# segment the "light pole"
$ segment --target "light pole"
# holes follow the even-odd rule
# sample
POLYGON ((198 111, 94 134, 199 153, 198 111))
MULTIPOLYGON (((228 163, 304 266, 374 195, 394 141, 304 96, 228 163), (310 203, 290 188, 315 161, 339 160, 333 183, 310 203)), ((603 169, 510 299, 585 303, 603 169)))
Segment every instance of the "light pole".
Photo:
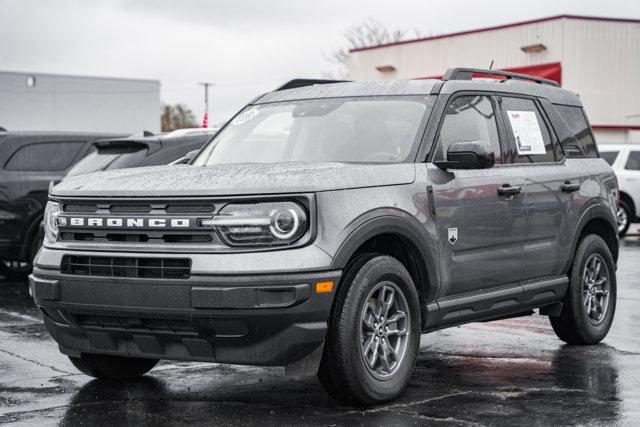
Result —
POLYGON ((203 128, 207 128, 208 126, 209 100, 209 87, 214 86, 214 84, 210 82, 201 82, 197 84, 204 86, 204 97, 205 109, 202 126, 203 128))

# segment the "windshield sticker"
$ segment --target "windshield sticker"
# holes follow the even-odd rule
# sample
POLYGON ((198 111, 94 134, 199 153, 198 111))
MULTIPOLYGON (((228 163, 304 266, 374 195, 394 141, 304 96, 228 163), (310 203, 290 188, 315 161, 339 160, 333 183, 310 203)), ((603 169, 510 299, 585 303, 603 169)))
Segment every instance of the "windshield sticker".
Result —
POLYGON ((233 125, 239 125, 244 123, 252 119, 253 118, 260 112, 259 107, 254 107, 238 115, 232 122, 233 125))
POLYGON ((508 116, 516 143, 517 149, 519 155, 529 155, 546 154, 545 146, 540 127, 535 112, 531 111, 507 111, 508 116))

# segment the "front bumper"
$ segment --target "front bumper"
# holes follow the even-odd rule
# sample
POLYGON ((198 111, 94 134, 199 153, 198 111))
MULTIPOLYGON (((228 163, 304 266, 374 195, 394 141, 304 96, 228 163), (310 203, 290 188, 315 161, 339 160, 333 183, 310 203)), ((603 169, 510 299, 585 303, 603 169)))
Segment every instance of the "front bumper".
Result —
POLYGON ((288 365, 307 356, 323 343, 334 294, 340 277, 341 271, 308 272, 283 274, 217 275, 193 275, 188 279, 178 280, 82 276, 61 274, 60 270, 36 267, 30 277, 30 293, 42 311, 46 327, 66 355, 77 356, 82 353, 91 353, 148 358, 209 361, 227 363, 272 366, 288 365), (331 293, 316 293, 315 283, 332 279, 336 285, 331 293))

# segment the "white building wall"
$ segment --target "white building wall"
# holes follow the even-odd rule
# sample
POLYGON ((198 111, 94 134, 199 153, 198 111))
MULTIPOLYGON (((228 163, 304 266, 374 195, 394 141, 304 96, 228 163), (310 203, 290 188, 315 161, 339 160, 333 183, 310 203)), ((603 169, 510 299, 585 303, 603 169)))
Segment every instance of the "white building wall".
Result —
POLYGON ((579 94, 599 140, 622 142, 639 141, 640 132, 631 130, 611 130, 597 129, 598 125, 640 126, 640 23, 569 18, 560 18, 552 20, 465 34, 448 36, 421 41, 353 52, 351 56, 350 77, 355 80, 396 79, 409 79, 440 76, 450 67, 465 67, 488 68, 492 60, 496 69, 560 62, 562 67, 562 86, 579 94), (520 47, 543 43, 547 49, 538 53, 524 53, 520 47), (397 70, 389 73, 380 72, 375 67, 392 64, 397 70))
POLYGON ((73 131, 136 132, 143 130, 160 131, 160 81, 57 75, 15 72, 0 72, 0 126, 10 130, 50 130, 73 131), (26 81, 29 76, 35 77, 35 87, 27 87, 26 81))
POLYGON ((434 39, 412 43, 401 44, 369 50, 351 52, 350 77, 355 80, 398 79, 410 79, 440 76, 450 67, 460 67, 488 68, 493 60, 495 69, 555 62, 559 62, 562 57, 563 41, 562 22, 558 20, 502 29, 434 39), (545 43, 547 50, 533 54, 524 53, 520 47, 541 42, 545 43), (393 65, 397 70, 392 73, 385 73, 375 70, 379 65, 393 65))
MULTIPOLYGON (((562 60, 563 86, 578 93, 583 103, 593 125, 617 125, 640 126, 640 24, 569 19, 564 21, 565 31, 565 50, 562 60)), ((598 134, 609 133, 615 134, 616 131, 599 131, 598 134)), ((624 137, 631 138, 631 134, 624 137)))

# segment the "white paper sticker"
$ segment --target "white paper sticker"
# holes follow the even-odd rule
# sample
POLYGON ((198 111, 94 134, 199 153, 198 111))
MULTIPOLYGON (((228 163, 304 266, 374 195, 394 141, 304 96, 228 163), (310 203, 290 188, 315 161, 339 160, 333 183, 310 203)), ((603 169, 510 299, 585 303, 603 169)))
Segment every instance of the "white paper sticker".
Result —
POLYGON ((512 128, 516 143, 517 149, 519 155, 527 155, 546 154, 545 145, 537 118, 535 112, 529 111, 507 111, 510 123, 512 128))

